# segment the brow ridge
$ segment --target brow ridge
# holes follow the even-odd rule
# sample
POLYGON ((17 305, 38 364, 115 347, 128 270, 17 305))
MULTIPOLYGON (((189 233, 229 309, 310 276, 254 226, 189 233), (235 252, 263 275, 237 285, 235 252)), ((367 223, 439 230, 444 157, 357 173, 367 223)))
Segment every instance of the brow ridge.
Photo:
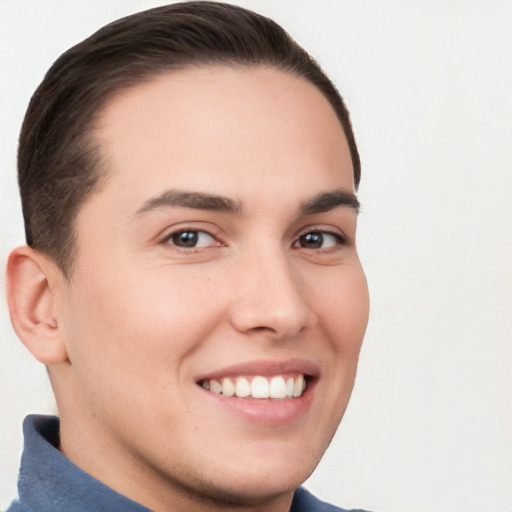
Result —
POLYGON ((221 212, 230 213, 240 215, 242 210, 241 204, 233 199, 218 195, 197 192, 193 192, 174 190, 168 190, 159 195, 146 201, 140 209, 136 211, 136 216, 149 211, 165 207, 181 207, 221 212))
MULTIPOLYGON (((242 206, 239 202, 227 197, 223 196, 198 192, 194 192, 175 190, 167 190, 161 194, 146 201, 136 213, 136 217, 146 212, 165 207, 182 207, 196 209, 230 213, 237 215, 242 214, 242 206)), ((321 193, 301 203, 298 210, 300 216, 306 216, 326 212, 339 207, 347 207, 353 210, 357 215, 360 209, 360 204, 355 194, 351 192, 343 190, 333 190, 321 193)))
POLYGON ((353 210, 356 215, 360 212, 360 203, 355 194, 349 191, 343 190, 333 190, 331 191, 321 193, 301 203, 299 210, 299 215, 306 216, 326 212, 339 207, 347 207, 353 210))

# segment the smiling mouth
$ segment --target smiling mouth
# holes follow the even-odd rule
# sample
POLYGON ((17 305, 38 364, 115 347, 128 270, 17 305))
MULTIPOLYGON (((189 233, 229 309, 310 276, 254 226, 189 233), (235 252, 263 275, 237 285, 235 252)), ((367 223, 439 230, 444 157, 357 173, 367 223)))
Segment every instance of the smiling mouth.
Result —
POLYGON ((276 375, 269 377, 258 375, 253 376, 225 377, 217 379, 205 379, 198 382, 201 387, 210 392, 228 397, 233 397, 263 400, 267 399, 290 400, 296 398, 301 397, 307 386, 308 376, 301 374, 293 375, 276 375))

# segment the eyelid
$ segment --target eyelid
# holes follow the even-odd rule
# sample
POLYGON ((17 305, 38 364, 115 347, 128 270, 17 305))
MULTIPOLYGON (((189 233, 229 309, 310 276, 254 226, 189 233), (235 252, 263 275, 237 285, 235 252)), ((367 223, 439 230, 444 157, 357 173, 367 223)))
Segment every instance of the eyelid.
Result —
MULTIPOLYGON (((177 246, 169 243, 170 239, 177 234, 189 231, 192 232, 204 233, 213 238, 216 243, 211 246, 223 246, 224 242, 221 238, 221 231, 214 225, 213 225, 199 221, 193 221, 191 222, 183 222, 168 228, 163 231, 161 235, 157 237, 157 239, 159 244, 167 244, 170 246, 189 251, 194 248, 189 249, 177 246)), ((206 249, 210 246, 199 247, 196 249, 206 249)))
POLYGON ((352 244, 352 239, 347 236, 343 230, 337 226, 327 225, 317 225, 308 226, 300 230, 290 247, 299 254, 305 255, 309 258, 320 258, 319 262, 326 261, 325 258, 333 258, 341 255, 346 248, 352 244), (302 244, 301 238, 309 234, 319 234, 323 236, 322 244, 318 247, 308 247, 302 244), (331 240, 326 240, 326 237, 331 237, 331 240))
POLYGON ((341 243, 349 243, 350 239, 341 229, 332 226, 320 225, 310 225, 300 230, 297 235, 294 243, 301 237, 309 233, 319 233, 331 235, 339 239, 341 243))
POLYGON ((205 231, 201 230, 188 230, 184 230, 173 233, 167 238, 166 243, 172 245, 181 249, 202 249, 212 247, 219 246, 219 242, 210 234, 205 231), (192 232, 195 236, 195 240, 196 244, 191 246, 184 245, 180 245, 175 239, 176 236, 179 239, 181 235, 186 234, 191 234, 192 232), (204 239, 206 236, 206 242, 204 239))

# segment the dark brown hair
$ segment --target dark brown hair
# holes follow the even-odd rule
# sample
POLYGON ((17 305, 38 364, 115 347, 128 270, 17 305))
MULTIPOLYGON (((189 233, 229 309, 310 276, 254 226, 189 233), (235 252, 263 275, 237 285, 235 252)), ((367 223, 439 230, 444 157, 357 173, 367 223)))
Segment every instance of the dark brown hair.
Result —
POLYGON ((156 8, 123 18, 104 27, 63 54, 53 65, 31 99, 23 124, 19 142, 18 172, 27 243, 32 247, 49 255, 65 274, 69 276, 75 242, 74 221, 81 205, 101 184, 101 159, 94 135, 94 118, 111 96, 120 90, 151 79, 163 72, 197 65, 268 66, 303 77, 317 87, 331 104, 343 128, 351 153, 355 185, 360 183, 360 162, 348 112, 338 91, 319 66, 279 25, 267 18, 237 6, 213 2, 184 2, 156 8))

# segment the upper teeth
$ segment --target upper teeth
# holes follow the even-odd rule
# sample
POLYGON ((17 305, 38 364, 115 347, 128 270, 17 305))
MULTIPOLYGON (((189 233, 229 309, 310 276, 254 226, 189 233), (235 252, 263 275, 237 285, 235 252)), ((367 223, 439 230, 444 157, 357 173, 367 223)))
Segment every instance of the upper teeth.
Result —
POLYGON ((235 396, 243 398, 248 397, 263 399, 273 398, 280 399, 296 397, 301 396, 306 387, 306 383, 304 375, 300 374, 295 376, 275 376, 271 377, 255 376, 251 379, 243 376, 232 378, 227 377, 220 379, 215 379, 205 380, 201 382, 202 387, 212 392, 230 397, 235 396))

